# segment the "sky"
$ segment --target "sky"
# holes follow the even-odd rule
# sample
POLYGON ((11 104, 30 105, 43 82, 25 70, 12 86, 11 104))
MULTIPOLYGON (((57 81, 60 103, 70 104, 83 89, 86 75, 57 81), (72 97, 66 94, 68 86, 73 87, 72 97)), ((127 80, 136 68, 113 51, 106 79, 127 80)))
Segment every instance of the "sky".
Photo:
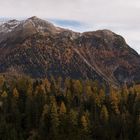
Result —
POLYGON ((100 29, 108 29, 113 31, 123 36, 126 40, 126 42, 140 54, 140 0, 0 0, 0 17, 22 18, 34 16, 41 18, 47 19, 60 26, 72 29, 76 31, 82 32, 91 30, 92 31, 100 29))

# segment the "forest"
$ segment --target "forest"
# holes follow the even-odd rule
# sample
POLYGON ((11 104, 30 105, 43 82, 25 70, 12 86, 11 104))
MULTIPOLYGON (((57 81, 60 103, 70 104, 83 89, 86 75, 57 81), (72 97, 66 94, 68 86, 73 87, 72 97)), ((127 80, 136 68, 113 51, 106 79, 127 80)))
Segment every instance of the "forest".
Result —
POLYGON ((125 84, 120 88, 116 88, 110 85, 107 87, 105 83, 101 83, 97 81, 87 80, 79 80, 67 78, 63 79, 60 77, 56 78, 52 77, 48 79, 41 79, 35 80, 27 77, 11 78, 8 79, 1 75, 0 80, 0 140, 68 140, 140 140, 140 85, 132 84, 134 85, 128 86, 125 84))

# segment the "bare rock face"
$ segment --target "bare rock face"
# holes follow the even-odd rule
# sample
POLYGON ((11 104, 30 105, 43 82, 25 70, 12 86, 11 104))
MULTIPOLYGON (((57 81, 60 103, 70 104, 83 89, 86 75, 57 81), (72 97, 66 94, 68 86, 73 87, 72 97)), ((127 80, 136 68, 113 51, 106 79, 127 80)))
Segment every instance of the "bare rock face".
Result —
POLYGON ((140 82, 140 56, 131 48, 125 42, 124 38, 108 30, 102 30, 91 32, 79 33, 57 27, 50 23, 44 20, 40 19, 36 17, 32 17, 23 21, 12 20, 0 25, 0 73, 22 74, 30 76, 34 78, 43 78, 51 76, 51 75, 56 76, 69 77, 79 79, 95 79, 116 85, 119 85, 125 82, 131 83, 132 82, 140 82))

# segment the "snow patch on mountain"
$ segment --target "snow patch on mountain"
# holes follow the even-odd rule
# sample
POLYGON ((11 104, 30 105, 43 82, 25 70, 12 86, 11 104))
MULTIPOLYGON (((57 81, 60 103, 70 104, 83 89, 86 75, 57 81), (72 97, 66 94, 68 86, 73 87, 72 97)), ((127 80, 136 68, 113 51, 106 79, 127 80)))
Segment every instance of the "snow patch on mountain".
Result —
POLYGON ((18 26, 21 22, 17 20, 10 20, 6 22, 5 22, 0 25, 0 33, 6 33, 10 32, 18 26))

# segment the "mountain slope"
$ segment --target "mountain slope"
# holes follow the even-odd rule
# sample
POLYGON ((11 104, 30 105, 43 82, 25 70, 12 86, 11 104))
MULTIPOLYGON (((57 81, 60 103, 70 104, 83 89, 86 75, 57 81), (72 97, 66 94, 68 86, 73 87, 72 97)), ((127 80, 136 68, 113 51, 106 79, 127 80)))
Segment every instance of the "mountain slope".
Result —
POLYGON ((140 82, 140 56, 131 48, 127 45, 124 39, 120 36, 108 30, 102 30, 91 32, 79 33, 57 27, 50 23, 44 20, 40 19, 36 17, 33 17, 23 21, 12 20, 0 25, 0 73, 23 74, 28 75, 34 78, 43 78, 48 77, 52 75, 55 76, 70 77, 78 79, 95 79, 109 83, 113 83, 114 85, 118 85, 125 82, 140 82))

